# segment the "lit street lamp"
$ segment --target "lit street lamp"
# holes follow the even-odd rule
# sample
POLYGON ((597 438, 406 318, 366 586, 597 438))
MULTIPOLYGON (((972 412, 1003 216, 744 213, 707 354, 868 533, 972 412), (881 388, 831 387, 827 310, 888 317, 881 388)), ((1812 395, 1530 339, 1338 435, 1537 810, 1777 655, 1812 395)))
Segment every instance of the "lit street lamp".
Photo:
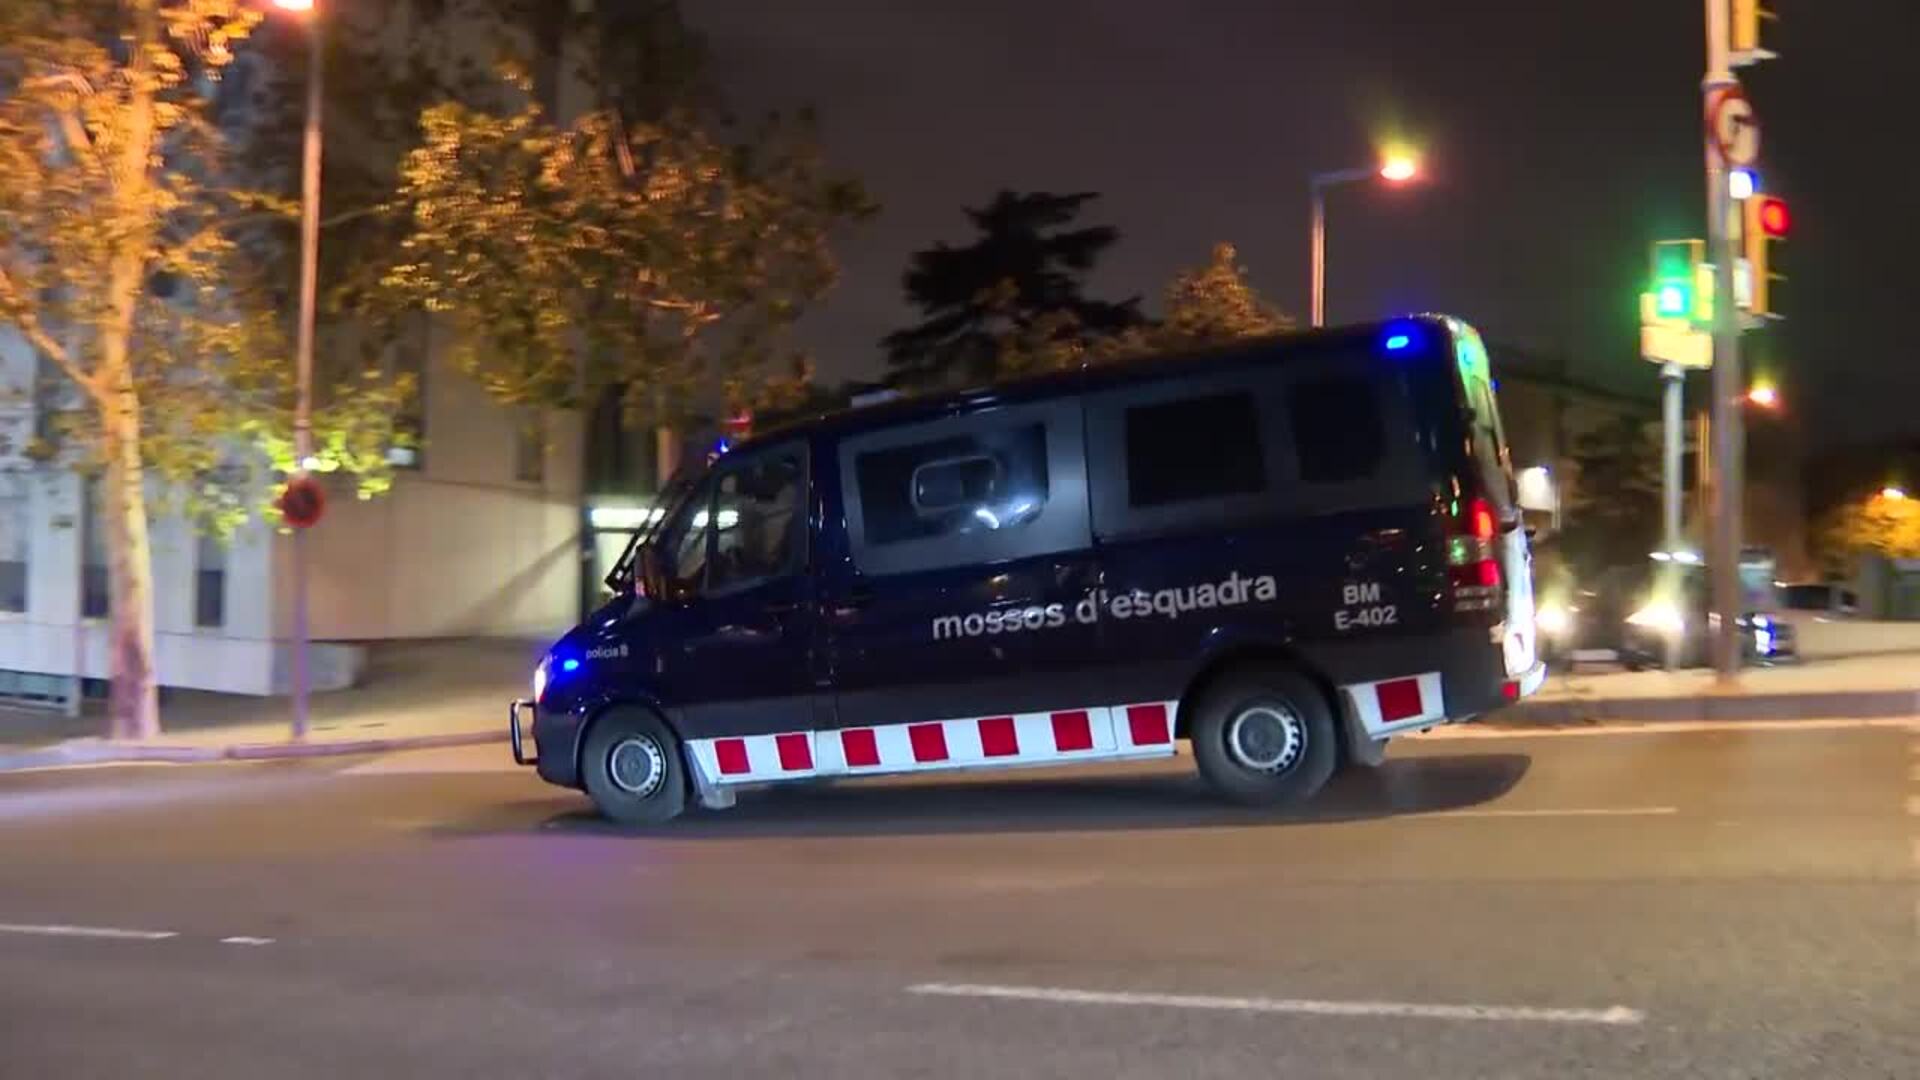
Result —
POLYGON ((1377 178, 1396 185, 1411 181, 1419 174, 1418 161, 1407 154, 1393 154, 1379 165, 1318 173, 1310 177, 1311 217, 1311 270, 1310 305, 1311 325, 1316 328, 1324 325, 1325 251, 1326 214, 1325 195, 1329 188, 1366 181, 1377 178))
POLYGON ((1878 497, 1889 502, 1898 502, 1906 500, 1908 496, 1905 490, 1901 487, 1889 485, 1885 487, 1878 493, 1878 497))
POLYGON ((1778 408, 1781 400, 1778 390, 1770 384, 1760 383, 1752 387, 1746 395, 1748 403, 1757 407, 1770 410, 1778 408))
MULTIPOLYGON (((296 351, 295 460, 294 477, 305 477, 313 463, 311 420, 312 374, 317 298, 317 258, 321 176, 323 63, 322 26, 312 0, 274 0, 275 5, 286 11, 308 13, 309 62, 305 126, 303 142, 300 288, 296 351)), ((310 694, 307 528, 294 528, 292 699, 293 703, 292 737, 298 741, 307 737, 310 694)))

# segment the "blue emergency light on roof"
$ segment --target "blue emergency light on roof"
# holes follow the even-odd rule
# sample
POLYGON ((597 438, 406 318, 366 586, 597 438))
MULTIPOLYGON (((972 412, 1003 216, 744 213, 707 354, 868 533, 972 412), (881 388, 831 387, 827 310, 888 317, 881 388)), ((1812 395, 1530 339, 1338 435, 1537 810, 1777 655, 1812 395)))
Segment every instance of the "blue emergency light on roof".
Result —
POLYGON ((562 672, 572 672, 576 670, 580 667, 580 660, 573 658, 568 658, 562 662, 561 666, 562 672))
POLYGON ((1407 348, 1412 344, 1410 335, 1401 333, 1388 336, 1383 345, 1389 351, 1399 351, 1407 348))

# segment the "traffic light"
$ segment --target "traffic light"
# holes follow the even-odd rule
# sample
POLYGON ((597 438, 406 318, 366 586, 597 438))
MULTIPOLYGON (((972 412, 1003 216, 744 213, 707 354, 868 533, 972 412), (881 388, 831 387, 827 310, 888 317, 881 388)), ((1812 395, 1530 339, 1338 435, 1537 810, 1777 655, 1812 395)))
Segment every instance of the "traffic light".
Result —
POLYGON ((1745 253, 1750 279, 1750 312, 1756 317, 1780 317, 1779 300, 1773 284, 1786 278, 1776 270, 1777 256, 1773 246, 1786 238, 1791 226, 1791 215, 1786 203, 1777 197, 1760 196, 1745 201, 1745 219, 1743 226, 1745 253))
POLYGON ((1730 41, 1733 67, 1747 66, 1763 61, 1777 58, 1777 54, 1765 49, 1761 43, 1763 22, 1776 20, 1778 15, 1768 7, 1763 6, 1762 0, 1731 0, 1731 28, 1730 41))
POLYGON ((1660 320, 1691 321, 1699 317, 1700 285, 1704 256, 1704 240, 1657 241, 1653 248, 1652 303, 1654 315, 1660 320))

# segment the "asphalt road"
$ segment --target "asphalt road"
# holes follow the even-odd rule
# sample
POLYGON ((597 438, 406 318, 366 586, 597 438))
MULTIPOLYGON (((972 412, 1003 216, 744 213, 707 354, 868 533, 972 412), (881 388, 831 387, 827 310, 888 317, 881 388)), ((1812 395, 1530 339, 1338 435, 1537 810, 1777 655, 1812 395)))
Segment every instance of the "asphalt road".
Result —
POLYGON ((1457 739, 1400 747, 1380 772, 1343 777, 1311 815, 1255 815, 1216 806, 1187 776, 1190 764, 765 792, 650 834, 618 833, 587 816, 583 800, 504 766, 493 747, 305 763, 101 768, 0 776, 0 1077, 1026 1077, 1913 1077, 1920 1074, 1920 733, 1884 723, 1873 727, 1457 739))

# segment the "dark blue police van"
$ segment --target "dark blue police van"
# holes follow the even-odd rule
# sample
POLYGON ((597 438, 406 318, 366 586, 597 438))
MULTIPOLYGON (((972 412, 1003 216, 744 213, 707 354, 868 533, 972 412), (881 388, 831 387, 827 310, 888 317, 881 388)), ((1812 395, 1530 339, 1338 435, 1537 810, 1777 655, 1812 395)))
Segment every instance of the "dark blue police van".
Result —
POLYGON ((584 790, 606 817, 635 824, 670 820, 691 800, 726 807, 739 785, 937 770, 1169 757, 1187 739, 1202 776, 1227 798, 1260 805, 1308 799, 1342 766, 1378 764, 1388 737, 1494 711, 1539 687, 1529 553, 1483 342, 1454 318, 1421 317, 1045 376, 950 396, 910 399, 844 412, 755 438, 670 484, 659 524, 636 541, 608 581, 616 596, 553 647, 508 718, 515 760, 555 784, 584 790))

